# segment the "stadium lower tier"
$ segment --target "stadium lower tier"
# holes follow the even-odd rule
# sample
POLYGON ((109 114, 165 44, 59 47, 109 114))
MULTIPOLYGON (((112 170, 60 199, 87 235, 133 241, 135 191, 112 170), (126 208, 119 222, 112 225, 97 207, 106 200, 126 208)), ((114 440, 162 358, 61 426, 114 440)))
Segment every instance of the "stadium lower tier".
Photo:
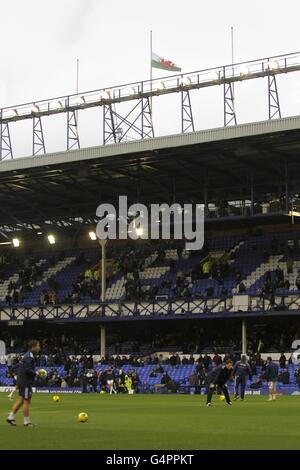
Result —
MULTIPOLYGON (((156 366, 148 365, 137 367, 127 364, 122 367, 122 372, 126 378, 124 382, 126 387, 120 386, 121 382, 119 379, 119 369, 116 369, 117 373, 115 381, 115 388, 118 393, 157 393, 206 394, 206 383, 205 376, 199 379, 197 384, 192 384, 192 378, 196 372, 197 365, 178 365, 174 367, 170 365, 163 365, 163 372, 156 373, 154 378, 152 375, 156 366), (135 386, 133 382, 128 386, 127 382, 127 377, 132 377, 132 373, 138 378, 135 386), (164 372, 168 375, 169 379, 166 385, 162 381, 164 372)), ((101 375, 108 369, 108 365, 96 365, 92 370, 88 370, 84 373, 78 369, 74 386, 68 386, 68 375, 63 366, 51 367, 43 367, 42 371, 45 372, 45 378, 39 378, 34 385, 34 391, 42 393, 108 393, 106 382, 101 380, 101 375), (47 378, 56 374, 63 381, 52 385, 47 378)), ((286 369, 279 369, 279 378, 277 385, 277 394, 282 395, 300 395, 300 385, 299 374, 300 369, 291 363, 286 369), (280 376, 288 370, 289 378, 288 383, 282 383, 280 376)), ((249 378, 246 383, 246 395, 264 395, 268 394, 268 385, 263 377, 263 371, 260 367, 256 367, 256 373, 250 382, 249 378)), ((14 385, 14 379, 9 376, 7 365, 0 365, 0 391, 9 391, 14 385)), ((228 387, 231 394, 234 394, 234 380, 228 382, 228 387)), ((37 373, 42 368, 36 368, 37 373)))

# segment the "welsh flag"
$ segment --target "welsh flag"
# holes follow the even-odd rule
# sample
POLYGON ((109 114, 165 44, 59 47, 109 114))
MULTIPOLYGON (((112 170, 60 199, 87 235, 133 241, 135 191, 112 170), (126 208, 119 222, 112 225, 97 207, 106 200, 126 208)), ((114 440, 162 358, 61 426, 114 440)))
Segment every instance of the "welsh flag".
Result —
POLYGON ((162 70, 179 72, 181 71, 181 68, 170 60, 163 58, 152 52, 152 67, 155 68, 164 69, 162 70))

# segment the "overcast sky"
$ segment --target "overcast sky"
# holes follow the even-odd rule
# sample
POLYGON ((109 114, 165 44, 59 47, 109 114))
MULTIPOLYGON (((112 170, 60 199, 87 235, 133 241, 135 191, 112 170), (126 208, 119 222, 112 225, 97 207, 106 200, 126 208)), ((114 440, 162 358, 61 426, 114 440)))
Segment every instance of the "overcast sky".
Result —
MULTIPOLYGON (((0 66, 0 107, 72 93, 76 91, 76 59, 80 58, 80 90, 85 91, 149 78, 149 31, 153 29, 153 48, 155 52, 181 65, 184 73, 231 62, 230 27, 235 26, 235 60, 239 61, 292 52, 300 50, 300 2, 293 0, 280 1, 276 0, 216 0, 212 1, 190 0, 181 1, 173 0, 109 0, 0 0, 1 61, 0 66)), ((250 82, 237 85, 237 110, 239 123, 267 118, 266 79, 250 82)), ((220 86, 191 93, 196 126, 198 130, 222 125, 222 94, 220 86)), ((154 113, 156 135, 179 132, 180 126, 180 95, 154 99, 154 113)), ((283 116, 300 113, 300 72, 277 78, 283 116)), ((80 129, 82 146, 100 145, 101 141, 101 111, 97 110, 81 112, 80 129)), ((48 117, 44 123, 47 151, 56 151, 64 148, 65 132, 64 117, 48 117)), ((31 123, 13 123, 11 130, 15 152, 19 156, 31 154, 31 123)), ((162 71, 154 70, 155 78, 166 73, 162 71)))

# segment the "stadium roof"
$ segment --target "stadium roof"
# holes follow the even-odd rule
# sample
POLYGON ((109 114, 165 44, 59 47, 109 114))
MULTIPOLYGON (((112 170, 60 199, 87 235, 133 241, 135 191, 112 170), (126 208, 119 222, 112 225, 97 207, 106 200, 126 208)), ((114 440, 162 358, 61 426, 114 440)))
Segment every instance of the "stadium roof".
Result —
POLYGON ((102 146, 0 162, 0 192, 1 196, 0 217, 0 227, 24 224, 41 224, 47 220, 60 220, 72 218, 94 218, 97 206, 102 202, 114 202, 119 195, 127 195, 130 202, 171 202, 176 194, 176 201, 181 202, 195 201, 202 202, 205 187, 210 201, 223 199, 232 200, 250 197, 251 179, 253 183, 254 196, 257 200, 267 193, 279 194, 284 191, 284 186, 288 178, 290 190, 297 191, 300 172, 300 116, 253 123, 138 141, 102 146))

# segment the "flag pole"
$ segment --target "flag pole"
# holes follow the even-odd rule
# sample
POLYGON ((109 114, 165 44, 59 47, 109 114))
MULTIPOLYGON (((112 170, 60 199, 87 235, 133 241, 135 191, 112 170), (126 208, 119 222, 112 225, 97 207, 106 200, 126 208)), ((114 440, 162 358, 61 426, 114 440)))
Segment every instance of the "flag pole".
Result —
MULTIPOLYGON (((78 101, 79 87, 79 58, 77 58, 77 62, 76 77, 76 91, 77 99, 78 101)), ((78 128, 78 109, 76 112, 76 116, 77 130, 78 128)))
MULTIPOLYGON (((231 27, 231 53, 232 71, 232 75, 234 76, 234 42, 234 29, 232 25, 231 27)), ((232 83, 232 88, 233 100, 235 96, 234 89, 234 83, 232 83)), ((234 100, 233 103, 234 105, 234 100)))
MULTIPOLYGON (((153 37, 152 30, 150 30, 150 91, 152 94, 152 81, 153 77, 152 62, 153 44, 153 37)), ((151 120, 152 118, 152 96, 151 94, 150 101, 150 106, 151 120)))

